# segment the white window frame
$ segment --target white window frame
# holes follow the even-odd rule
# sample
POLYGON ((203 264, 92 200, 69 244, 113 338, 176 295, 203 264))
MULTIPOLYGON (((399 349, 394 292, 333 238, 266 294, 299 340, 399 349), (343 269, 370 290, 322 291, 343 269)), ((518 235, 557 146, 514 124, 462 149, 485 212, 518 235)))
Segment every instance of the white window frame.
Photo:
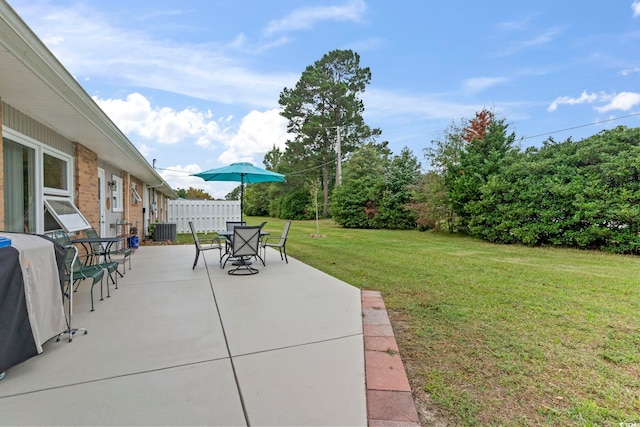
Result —
MULTIPOLYGON (((43 203, 43 179, 42 150, 43 144, 23 134, 5 126, 2 126, 2 137, 9 139, 13 142, 24 146, 34 150, 35 154, 34 165, 34 179, 35 185, 34 204, 39 207, 35 211, 35 225, 36 233, 43 233, 44 227, 44 214, 43 203)), ((5 185, 4 191, 11 191, 5 185)))
MULTIPOLYGON (((6 126, 2 126, 2 137, 9 139, 13 142, 35 150, 34 174, 35 184, 34 204, 40 208, 35 209, 35 232, 39 234, 44 233, 45 209, 49 209, 44 199, 57 197, 69 202, 87 224, 89 224, 76 207, 73 200, 74 181, 73 180, 74 160, 73 156, 56 149, 6 126), (68 187, 66 190, 44 187, 44 153, 63 160, 67 163, 67 181, 68 187)), ((59 221, 52 212, 55 220, 59 221)), ((89 225, 84 229, 92 227, 89 225)), ((65 227, 60 223, 61 228, 65 227)), ((9 191, 6 187, 4 191, 9 191)))
POLYGON ((86 219, 78 209, 69 197, 52 196, 44 195, 44 201, 45 207, 54 218, 62 227, 67 233, 71 233, 91 228, 91 224, 86 219), (68 213, 64 214, 60 212, 56 211, 56 206, 50 202, 60 202, 66 205, 66 207, 71 209, 73 213, 68 213))
POLYGON ((66 196, 71 197, 73 180, 73 157, 67 154, 47 146, 42 146, 41 161, 42 186, 44 195, 45 194, 66 196), (57 158, 65 162, 67 166, 66 169, 66 175, 67 189, 59 189, 44 186, 44 154, 57 158))
POLYGON ((142 202, 142 199, 136 189, 136 183, 132 183, 131 185, 132 201, 133 204, 137 204, 138 202, 142 202))
POLYGON ((112 212, 123 212, 124 208, 123 199, 123 180, 120 176, 112 175, 112 181, 114 184, 112 190, 112 212))

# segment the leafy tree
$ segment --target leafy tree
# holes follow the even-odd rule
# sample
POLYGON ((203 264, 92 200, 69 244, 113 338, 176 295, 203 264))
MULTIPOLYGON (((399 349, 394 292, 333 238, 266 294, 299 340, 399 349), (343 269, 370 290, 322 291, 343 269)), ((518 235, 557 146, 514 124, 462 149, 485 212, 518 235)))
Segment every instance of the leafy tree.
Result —
POLYGON ((343 184, 333 190, 330 207, 332 218, 340 225, 350 228, 373 228, 375 223, 373 219, 379 214, 379 205, 382 198, 385 182, 385 174, 389 163, 389 150, 373 144, 365 144, 358 150, 354 152, 344 166, 343 184))
POLYGON ((420 176, 414 185, 408 187, 411 194, 411 201, 407 204, 407 208, 413 211, 416 218, 416 223, 419 230, 433 229, 453 232, 456 220, 445 185, 443 176, 437 172, 431 171, 420 176))
POLYGON ((391 152, 386 146, 372 143, 364 145, 352 154, 345 164, 343 184, 333 190, 330 204, 332 217, 342 226, 356 228, 377 228, 408 229, 416 227, 416 214, 406 206, 411 200, 410 187, 420 175, 420 164, 410 150, 406 148, 397 156, 391 156, 391 152))
POLYGON ((278 170, 282 160, 283 153, 274 145, 272 149, 264 155, 263 163, 266 169, 274 171, 278 170))
POLYGON ((384 189, 380 203, 379 214, 374 218, 374 222, 380 228, 403 229, 414 229, 416 226, 416 213, 407 207, 413 197, 410 191, 411 186, 416 183, 421 174, 421 166, 418 160, 409 149, 405 147, 400 154, 392 158, 385 174, 385 182, 384 189))
POLYGON ((241 192, 241 185, 236 186, 231 192, 225 195, 225 200, 240 200, 241 192))
POLYGON ((489 127, 495 120, 495 116, 493 112, 485 108, 475 114, 475 116, 464 129, 463 138, 466 142, 471 142, 474 140, 484 140, 486 134, 489 127))
POLYGON ((292 176, 291 191, 300 191, 309 179, 318 177, 322 180, 323 194, 323 216, 327 215, 328 201, 331 185, 331 176, 335 176, 334 183, 339 178, 336 174, 337 156, 336 148, 339 141, 341 157, 346 156, 364 142, 373 141, 380 133, 380 129, 372 129, 364 123, 362 116, 364 105, 359 97, 371 80, 371 73, 368 67, 360 67, 360 55, 350 50, 333 50, 305 69, 294 88, 286 88, 280 93, 279 103, 282 107, 282 116, 288 119, 288 131, 296 136, 293 141, 287 141, 287 147, 284 153, 272 152, 270 158, 278 158, 279 167, 277 171, 285 174, 302 170, 311 171, 306 175, 292 176))
MULTIPOLYGON (((508 126, 503 119, 494 119, 487 125, 482 139, 473 139, 467 143, 461 152, 458 165, 450 165, 445 174, 445 180, 454 211, 460 220, 462 228, 469 232, 469 224, 478 213, 477 203, 482 199, 482 186, 488 182, 492 177, 500 172, 508 155, 515 152, 514 148, 515 134, 507 135, 508 126)), ((474 121, 480 122, 484 117, 481 112, 476 115, 476 120, 471 120, 470 127, 476 127, 474 121)))
POLYGON ((243 210, 246 215, 253 216, 265 216, 269 215, 270 195, 270 188, 273 183, 257 183, 246 186, 244 196, 243 210))
POLYGON ((295 220, 300 219, 311 219, 314 217, 314 213, 307 208, 311 205, 311 196, 307 190, 301 190, 299 191, 285 194, 276 199, 272 200, 270 207, 270 212, 274 212, 276 217, 286 219, 291 219, 295 220))
POLYGON ((181 198, 186 199, 211 200, 215 200, 212 196, 203 190, 190 187, 187 189, 176 189, 176 194, 181 198))
POLYGON ((415 213, 418 228, 424 230, 433 228, 441 230, 445 229, 450 232, 454 232, 457 220, 457 216, 453 210, 445 178, 450 171, 459 170, 461 155, 467 143, 465 139, 470 134, 464 130, 470 124, 463 119, 458 123, 452 122, 444 131, 442 137, 432 140, 431 146, 423 150, 424 155, 430 166, 430 172, 419 177, 415 184, 410 187, 411 200, 406 207, 415 213))
POLYGON ((465 140, 464 119, 458 124, 452 122, 445 130, 442 137, 431 141, 432 147, 425 148, 423 151, 425 157, 429 163, 430 169, 443 176, 447 170, 458 167, 461 154, 467 142, 465 140))
POLYGON ((477 204, 478 214, 469 226, 474 233, 488 240, 506 243, 521 243, 539 245, 555 245, 604 250, 621 253, 640 253, 640 129, 630 129, 622 126, 577 142, 569 140, 560 143, 550 140, 538 149, 530 149, 518 157, 499 174, 492 177, 483 188, 481 201, 477 204))

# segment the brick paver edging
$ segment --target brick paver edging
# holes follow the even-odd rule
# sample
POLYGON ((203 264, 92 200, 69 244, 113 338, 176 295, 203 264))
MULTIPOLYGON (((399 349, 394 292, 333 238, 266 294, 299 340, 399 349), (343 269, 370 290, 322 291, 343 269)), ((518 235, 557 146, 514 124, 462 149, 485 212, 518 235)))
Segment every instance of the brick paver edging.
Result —
POLYGON ((395 338, 381 294, 376 291, 361 291, 361 297, 362 301, 366 383, 368 426, 420 426, 419 419, 403 364, 395 338))

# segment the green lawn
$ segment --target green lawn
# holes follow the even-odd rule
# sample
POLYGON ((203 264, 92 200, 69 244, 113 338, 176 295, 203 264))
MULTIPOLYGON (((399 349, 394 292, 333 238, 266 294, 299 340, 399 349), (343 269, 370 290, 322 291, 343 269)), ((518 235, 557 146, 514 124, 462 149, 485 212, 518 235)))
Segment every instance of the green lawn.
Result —
MULTIPOLYGON (((640 258, 566 249, 497 245, 464 237, 429 232, 343 229, 330 221, 320 221, 320 232, 324 238, 310 237, 316 230, 316 221, 294 221, 290 233, 287 254, 362 289, 381 291, 388 309, 418 406, 433 413, 434 421, 422 420, 426 424, 445 421, 451 425, 617 425, 621 422, 640 423, 640 258)), ((282 228, 283 220, 250 217, 249 224, 267 221, 266 230, 277 236, 282 228)))

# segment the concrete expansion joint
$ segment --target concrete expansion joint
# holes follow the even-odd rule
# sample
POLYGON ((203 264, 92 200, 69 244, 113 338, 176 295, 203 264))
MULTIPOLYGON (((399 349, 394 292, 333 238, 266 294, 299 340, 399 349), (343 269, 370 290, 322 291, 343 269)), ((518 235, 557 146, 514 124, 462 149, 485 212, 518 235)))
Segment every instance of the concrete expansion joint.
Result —
POLYGON ((363 321, 367 407, 368 426, 420 426, 419 418, 399 350, 381 293, 377 291, 362 291, 361 293, 363 321))

